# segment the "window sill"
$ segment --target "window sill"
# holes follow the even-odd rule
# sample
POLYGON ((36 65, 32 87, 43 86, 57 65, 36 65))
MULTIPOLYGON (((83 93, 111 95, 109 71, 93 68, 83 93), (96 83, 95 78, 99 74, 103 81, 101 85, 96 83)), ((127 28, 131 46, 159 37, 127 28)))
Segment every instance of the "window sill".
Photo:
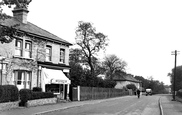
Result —
POLYGON ((57 62, 60 64, 66 64, 63 62, 57 62))
POLYGON ((17 58, 30 60, 35 60, 33 58, 29 58, 17 56, 13 56, 13 58, 17 58))

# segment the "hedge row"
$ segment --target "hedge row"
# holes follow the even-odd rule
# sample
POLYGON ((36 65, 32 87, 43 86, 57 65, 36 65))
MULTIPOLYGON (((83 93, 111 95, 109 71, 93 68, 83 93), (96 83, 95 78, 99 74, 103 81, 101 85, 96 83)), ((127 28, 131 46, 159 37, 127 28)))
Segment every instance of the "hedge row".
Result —
POLYGON ((12 102, 20 100, 19 99, 19 95, 18 88, 16 86, 12 85, 0 85, 0 103, 7 102, 12 102))
POLYGON ((20 98, 21 102, 25 103, 29 100, 41 99, 46 98, 50 98, 54 97, 54 94, 51 92, 35 92, 29 89, 21 89, 19 93, 20 93, 20 98))
POLYGON ((25 103, 24 104, 29 100, 32 100, 46 98, 50 98, 54 97, 54 94, 51 92, 42 92, 42 89, 38 87, 34 87, 33 90, 27 89, 22 89, 19 91, 17 87, 14 85, 0 85, 0 103, 9 102, 11 102, 18 101, 20 97, 21 103, 25 103))
POLYGON ((177 92, 177 96, 178 96, 182 98, 182 90, 178 91, 177 92))

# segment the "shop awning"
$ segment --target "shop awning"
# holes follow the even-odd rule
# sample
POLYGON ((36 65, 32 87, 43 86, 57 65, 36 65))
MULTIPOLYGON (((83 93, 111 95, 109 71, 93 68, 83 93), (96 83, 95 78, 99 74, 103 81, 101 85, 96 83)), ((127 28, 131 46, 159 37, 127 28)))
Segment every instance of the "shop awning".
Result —
POLYGON ((52 84, 50 83, 55 84, 71 84, 71 82, 65 75, 62 70, 56 70, 52 69, 42 68, 42 71, 44 75, 43 74, 44 79, 43 77, 44 81, 44 83, 47 84, 52 84))

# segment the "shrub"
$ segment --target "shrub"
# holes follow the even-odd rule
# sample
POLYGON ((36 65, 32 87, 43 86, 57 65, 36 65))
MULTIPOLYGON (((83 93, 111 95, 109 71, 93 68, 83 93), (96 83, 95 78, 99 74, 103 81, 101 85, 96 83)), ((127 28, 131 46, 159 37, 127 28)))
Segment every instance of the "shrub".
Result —
POLYGON ((16 86, 12 85, 1 85, 0 88, 0 100, 1 104, 3 102, 11 102, 18 101, 19 97, 19 95, 18 88, 16 86))
POLYGON ((38 87, 33 87, 33 91, 36 92, 42 92, 42 88, 38 87))
POLYGON ((182 90, 181 88, 178 92, 177 90, 177 96, 181 97, 182 99, 182 90))
POLYGON ((29 89, 21 89, 19 93, 20 93, 20 97, 21 103, 20 105, 24 106, 27 101, 30 100, 31 100, 32 95, 32 91, 29 89))
POLYGON ((33 92, 32 90, 28 89, 21 89, 20 92, 20 97, 21 103, 20 101, 20 106, 25 106, 26 102, 29 100, 41 99, 46 98, 50 98, 54 97, 54 94, 51 92, 33 92))
POLYGON ((125 86, 129 89, 132 89, 134 91, 138 88, 133 84, 129 84, 125 86))
POLYGON ((32 92, 32 96, 31 100, 38 99, 49 98, 53 98, 54 96, 55 95, 51 92, 32 92))

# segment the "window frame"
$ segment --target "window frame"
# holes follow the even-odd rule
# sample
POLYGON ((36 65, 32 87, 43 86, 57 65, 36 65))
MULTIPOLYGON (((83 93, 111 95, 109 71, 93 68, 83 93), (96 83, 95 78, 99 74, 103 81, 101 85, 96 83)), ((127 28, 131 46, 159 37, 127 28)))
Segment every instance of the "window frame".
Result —
POLYGON ((25 40, 25 44, 24 53, 25 54, 24 57, 27 58, 32 58, 32 42, 27 40, 25 40), (26 47, 28 43, 30 48, 28 50, 26 47), (26 57, 26 52, 30 53, 28 54, 30 55, 26 57))
POLYGON ((23 57, 23 40, 21 39, 15 39, 15 56, 23 57), (17 54, 16 51, 20 51, 20 54, 17 54), (18 47, 18 42, 20 42, 20 47, 18 47))
POLYGON ((27 84, 29 84, 29 88, 27 89, 31 89, 32 77, 32 72, 31 71, 21 70, 14 70, 13 73, 13 79, 14 83, 16 86, 24 84, 22 85, 24 86, 22 87, 27 88, 27 84), (27 74, 29 74, 29 79, 27 79, 27 74), (21 76, 21 79, 18 78, 21 76))
POLYGON ((52 61, 52 46, 48 45, 46 45, 46 53, 45 51, 46 55, 46 59, 44 60, 48 61, 52 61), (49 52, 47 54, 47 49, 49 52))
POLYGON ((59 59, 60 63, 65 63, 65 49, 61 48, 60 49, 60 61, 59 59))

